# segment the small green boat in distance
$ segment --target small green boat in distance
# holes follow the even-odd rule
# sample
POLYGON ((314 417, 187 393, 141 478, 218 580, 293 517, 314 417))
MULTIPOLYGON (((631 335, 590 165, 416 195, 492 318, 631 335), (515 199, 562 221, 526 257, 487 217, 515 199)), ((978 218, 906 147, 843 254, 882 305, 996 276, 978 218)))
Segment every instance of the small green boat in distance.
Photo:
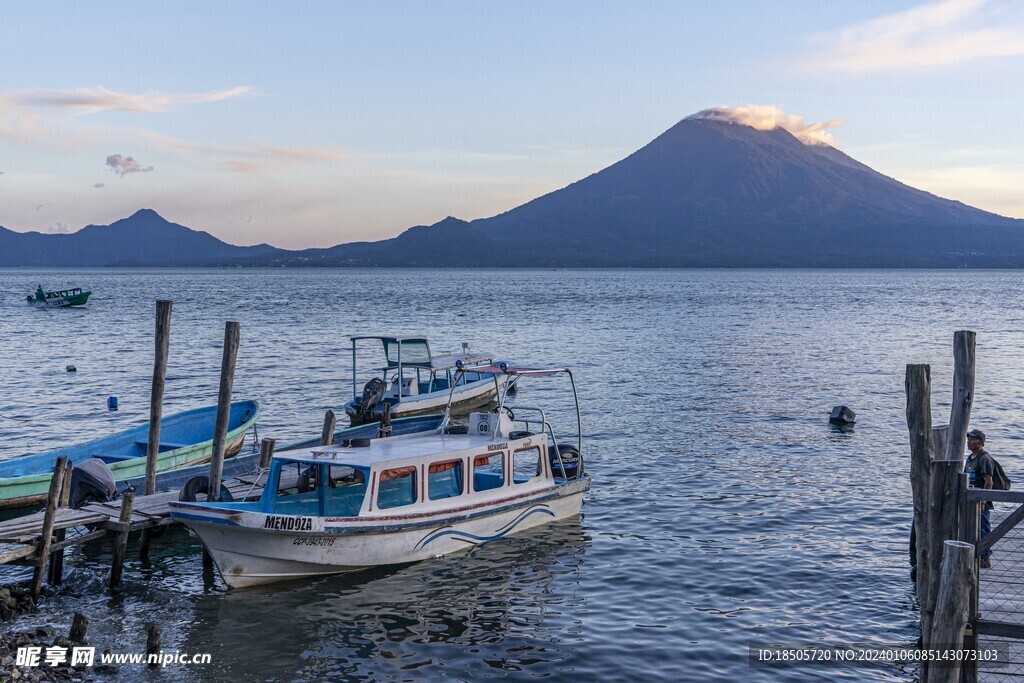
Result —
POLYGON ((61 290, 45 291, 40 284, 34 295, 27 296, 27 303, 40 308, 55 307, 63 307, 82 306, 86 304, 91 294, 91 291, 84 291, 80 288, 72 288, 61 290))

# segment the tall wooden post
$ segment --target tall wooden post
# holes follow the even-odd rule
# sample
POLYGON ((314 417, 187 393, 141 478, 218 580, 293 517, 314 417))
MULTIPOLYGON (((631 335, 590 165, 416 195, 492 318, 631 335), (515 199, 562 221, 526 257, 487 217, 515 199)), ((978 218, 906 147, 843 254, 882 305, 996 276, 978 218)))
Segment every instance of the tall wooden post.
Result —
POLYGON ((109 581, 109 587, 112 589, 120 583, 128 538, 134 501, 134 492, 130 491, 123 494, 119 520, 121 527, 115 538, 114 553, 109 581))
MULTIPOLYGON (((960 502, 961 508, 958 540, 975 547, 978 541, 980 520, 978 503, 970 500, 968 494, 970 475, 966 473, 960 473, 960 502)), ((978 554, 974 553, 974 572, 969 595, 967 621, 971 632, 964 635, 964 650, 977 650, 979 643, 976 625, 979 615, 979 577, 978 554)), ((965 660, 960 674, 962 683, 977 683, 978 673, 978 662, 974 660, 965 660)))
POLYGON ((336 421, 336 417, 334 411, 328 410, 325 414, 321 438, 320 442, 322 446, 332 445, 334 441, 334 436, 336 421))
MULTIPOLYGON (((970 587, 974 580, 974 548, 971 544, 953 540, 944 542, 943 555, 932 631, 931 649, 951 650, 962 648, 965 628, 968 621, 970 587)), ((960 661, 953 659, 929 668, 928 683, 959 683, 961 671, 960 661)))
POLYGON ((54 525, 64 478, 64 472, 67 460, 66 456, 59 456, 56 461, 48 492, 47 503, 44 514, 43 526, 38 553, 34 570, 31 592, 33 597, 37 597, 41 591, 44 576, 46 572, 52 541, 54 525))
POLYGON ((148 440, 145 487, 144 494, 149 495, 155 493, 157 464, 161 431, 162 407, 169 349, 170 321, 172 302, 165 300, 157 300, 156 307, 155 352, 151 394, 149 434, 148 440))
POLYGON ((239 323, 235 321, 228 321, 225 326, 225 331, 217 414, 209 478, 208 501, 219 501, 223 466, 231 407, 231 396, 240 335, 239 323))
POLYGON ((906 415, 910 436, 911 458, 911 477, 916 538, 918 600, 921 606, 922 620, 922 633, 926 632, 925 621, 931 613, 927 598, 927 590, 930 569, 928 515, 928 504, 931 475, 932 427, 930 389, 930 365, 907 365, 905 385, 907 398, 906 415))
MULTIPOLYGON (((162 410, 167 364, 169 352, 170 322, 172 302, 168 300, 157 300, 156 305, 155 349, 151 396, 149 438, 148 436, 146 474, 144 495, 153 495, 156 491, 156 478, 161 430, 162 410)), ((151 529, 144 529, 141 535, 139 549, 140 560, 148 560, 151 541, 151 529)))

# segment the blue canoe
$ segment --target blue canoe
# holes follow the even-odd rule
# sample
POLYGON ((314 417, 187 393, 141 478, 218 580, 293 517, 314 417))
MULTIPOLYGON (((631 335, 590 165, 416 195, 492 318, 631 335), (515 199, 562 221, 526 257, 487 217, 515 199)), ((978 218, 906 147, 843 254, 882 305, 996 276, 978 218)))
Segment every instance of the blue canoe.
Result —
MULTIPOLYGON (((56 459, 64 454, 72 465, 97 456, 108 464, 117 482, 144 480, 148 446, 149 422, 108 437, 78 445, 56 449, 37 455, 20 457, 0 462, 0 509, 17 508, 36 504, 45 500, 56 459)), ((208 406, 162 418, 157 468, 159 487, 167 473, 191 468, 211 460, 217 406, 208 406)), ((225 457, 230 458, 241 450, 245 434, 259 416, 259 404, 255 401, 232 402, 228 430, 225 457)))

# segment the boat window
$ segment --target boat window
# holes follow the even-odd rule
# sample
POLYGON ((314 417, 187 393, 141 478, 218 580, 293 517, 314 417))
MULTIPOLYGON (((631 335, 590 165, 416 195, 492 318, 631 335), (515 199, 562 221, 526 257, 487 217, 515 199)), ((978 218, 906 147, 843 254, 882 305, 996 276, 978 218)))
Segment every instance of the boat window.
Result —
POLYGON ((416 469, 413 465, 407 467, 395 468, 382 471, 380 475, 380 485, 377 502, 378 508, 385 509, 408 505, 416 502, 416 469))
POLYGON ((461 460, 451 460, 431 464, 428 469, 428 478, 429 500, 437 500, 457 496, 463 494, 463 464, 461 460))
POLYGON ((348 517, 357 516, 362 506, 363 500, 367 489, 365 472, 359 469, 344 465, 340 466, 328 466, 327 486, 325 493, 325 514, 329 516, 341 516, 348 517))
POLYGON ((537 476, 542 472, 542 467, 539 447, 533 447, 516 450, 513 454, 513 483, 519 484, 524 483, 537 476))
POLYGON ((473 480, 474 491, 484 491, 504 486, 504 453, 498 452, 476 456, 474 459, 473 480))
POLYGON ((279 514, 302 515, 319 515, 320 507, 318 487, 320 477, 319 466, 308 463, 292 462, 282 465, 278 484, 277 495, 273 501, 272 511, 279 514))

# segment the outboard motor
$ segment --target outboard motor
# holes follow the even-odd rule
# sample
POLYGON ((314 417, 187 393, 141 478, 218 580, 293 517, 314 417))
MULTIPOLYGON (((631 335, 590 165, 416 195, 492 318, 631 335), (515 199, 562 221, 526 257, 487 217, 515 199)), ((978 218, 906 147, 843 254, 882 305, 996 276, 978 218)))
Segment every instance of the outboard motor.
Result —
POLYGON ((554 446, 549 446, 548 450, 551 472, 555 478, 562 478, 564 469, 565 477, 570 480, 577 478, 583 474, 583 463, 578 450, 575 446, 559 443, 557 453, 554 446))
POLYGON ((375 377, 368 381, 364 387, 361 399, 357 407, 357 415, 360 420, 365 421, 369 421, 377 405, 383 398, 387 385, 384 380, 375 377))
POLYGON ((90 502, 105 502, 113 500, 116 490, 115 479, 110 469, 102 459, 94 457, 74 466, 72 470, 69 506, 75 510, 90 502))

